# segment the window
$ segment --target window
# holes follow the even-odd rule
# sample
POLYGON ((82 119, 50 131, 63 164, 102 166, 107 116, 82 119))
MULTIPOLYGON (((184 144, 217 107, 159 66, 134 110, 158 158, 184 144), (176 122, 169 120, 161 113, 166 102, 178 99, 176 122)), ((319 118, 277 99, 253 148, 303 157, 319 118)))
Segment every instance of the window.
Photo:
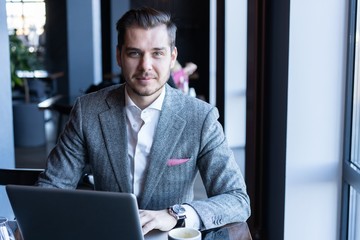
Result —
POLYGON ((351 0, 349 8, 350 12, 349 16, 349 34, 348 57, 346 107, 344 143, 343 181, 343 194, 341 228, 341 240, 360 240, 360 45, 360 5, 357 0, 351 0))
POLYGON ((21 37, 26 41, 28 45, 35 48, 39 46, 39 37, 43 34, 46 17, 45 3, 44 0, 6 0, 7 22, 9 34, 15 34, 21 37))
POLYGON ((354 188, 350 187, 349 209, 349 218, 348 235, 348 239, 356 240, 360 240, 360 193, 355 190, 354 188))

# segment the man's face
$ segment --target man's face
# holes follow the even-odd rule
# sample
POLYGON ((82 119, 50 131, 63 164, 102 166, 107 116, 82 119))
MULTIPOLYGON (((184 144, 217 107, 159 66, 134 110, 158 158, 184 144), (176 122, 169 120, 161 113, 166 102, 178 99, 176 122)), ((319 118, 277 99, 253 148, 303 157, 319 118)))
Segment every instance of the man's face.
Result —
POLYGON ((129 28, 126 32, 123 46, 121 46, 121 52, 117 49, 117 60, 119 65, 122 69, 122 75, 127 83, 129 96, 136 102, 138 101, 145 101, 150 104, 159 96, 163 87, 167 81, 170 75, 170 69, 174 66, 177 55, 177 51, 175 47, 172 52, 171 52, 167 30, 165 24, 154 28, 146 29, 135 27, 129 28))

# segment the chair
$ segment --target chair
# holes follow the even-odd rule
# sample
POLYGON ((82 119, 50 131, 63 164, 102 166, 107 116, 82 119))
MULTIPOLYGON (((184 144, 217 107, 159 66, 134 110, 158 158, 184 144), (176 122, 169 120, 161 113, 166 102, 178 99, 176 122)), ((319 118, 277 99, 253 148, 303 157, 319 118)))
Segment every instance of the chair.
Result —
POLYGON ((43 170, 44 169, 0 169, 0 185, 6 185, 10 184, 17 185, 34 185, 39 175, 43 170))

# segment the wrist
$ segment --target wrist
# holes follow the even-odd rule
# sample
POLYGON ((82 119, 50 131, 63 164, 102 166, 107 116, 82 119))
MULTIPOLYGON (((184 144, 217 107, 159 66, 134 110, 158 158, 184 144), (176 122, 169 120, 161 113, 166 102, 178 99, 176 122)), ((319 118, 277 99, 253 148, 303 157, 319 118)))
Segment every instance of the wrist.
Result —
POLYGON ((183 227, 185 226, 186 212, 185 208, 181 205, 180 204, 176 204, 168 208, 168 212, 176 221, 177 222, 174 228, 183 227))

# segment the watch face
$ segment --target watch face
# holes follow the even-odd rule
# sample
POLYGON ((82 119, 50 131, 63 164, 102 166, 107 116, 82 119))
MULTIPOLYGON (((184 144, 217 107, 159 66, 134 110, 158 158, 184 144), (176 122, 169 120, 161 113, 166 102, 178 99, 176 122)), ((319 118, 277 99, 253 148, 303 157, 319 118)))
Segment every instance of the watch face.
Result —
POLYGON ((177 204, 173 206, 172 209, 176 214, 181 215, 185 213, 185 208, 182 206, 178 204, 177 204))

